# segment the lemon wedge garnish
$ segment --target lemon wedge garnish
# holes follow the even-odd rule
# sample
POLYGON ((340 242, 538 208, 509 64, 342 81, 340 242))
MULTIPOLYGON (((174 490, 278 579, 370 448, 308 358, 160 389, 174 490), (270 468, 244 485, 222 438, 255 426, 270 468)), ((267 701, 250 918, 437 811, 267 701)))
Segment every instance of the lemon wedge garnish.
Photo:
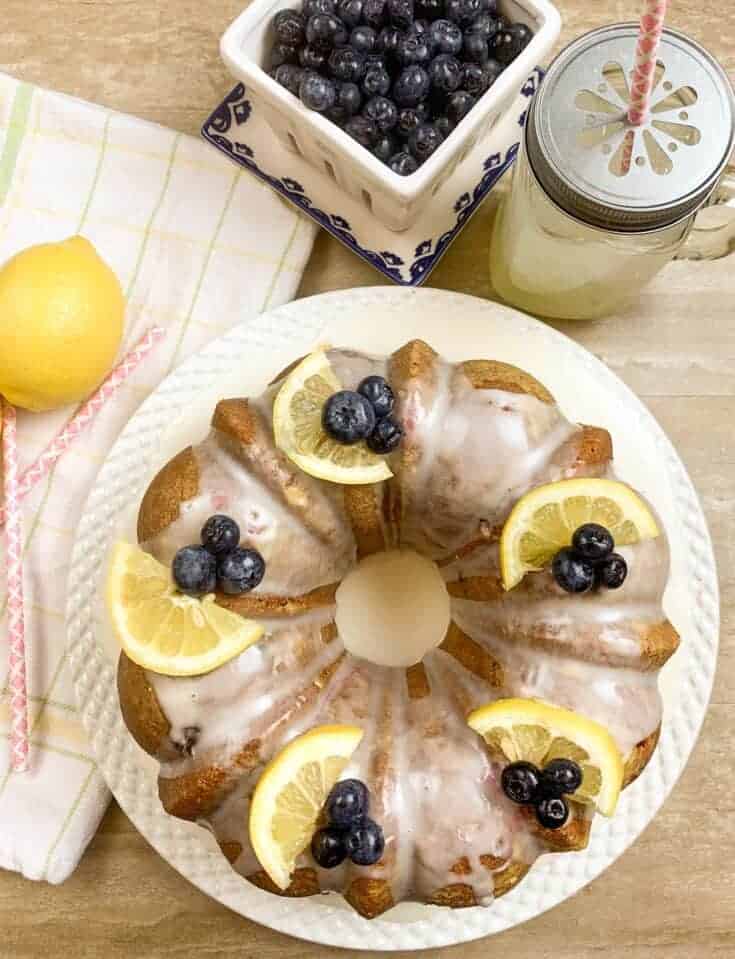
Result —
POLYGON ((287 376, 276 397, 273 410, 275 444, 302 470, 313 477, 344 485, 362 485, 382 482, 393 475, 385 459, 371 451, 364 442, 351 445, 342 445, 325 433, 322 426, 322 410, 329 397, 342 388, 333 371, 326 355, 322 350, 309 355, 287 376))
POLYGON ((639 495, 623 483, 607 479, 582 478, 556 482, 533 489, 518 501, 505 523, 500 540, 500 565, 503 584, 506 590, 512 589, 521 581, 527 572, 540 570, 550 565, 556 553, 571 544, 573 534, 578 527, 587 523, 597 523, 607 528, 613 536, 616 547, 633 544, 641 540, 658 536, 660 531, 652 512, 639 495))
POLYGON ((315 728, 293 740, 272 759, 261 775, 252 798, 249 819, 249 829, 252 846, 264 870, 279 888, 287 889, 298 856, 308 847, 315 832, 322 809, 332 789, 361 741, 363 733, 360 728, 348 725, 323 725, 315 728))
POLYGON ((107 605, 117 637, 129 658, 142 667, 156 673, 172 676, 193 676, 210 672, 238 655, 262 637, 264 631, 261 625, 217 605, 213 594, 200 599, 178 593, 168 569, 144 551, 126 542, 118 542, 113 551, 107 581, 107 605))
POLYGON ((575 801, 592 804, 606 817, 614 813, 623 783, 624 767, 621 755, 615 741, 605 727, 570 710, 550 705, 534 699, 515 698, 496 701, 472 712, 468 718, 468 725, 485 739, 492 752, 503 756, 508 762, 527 761, 541 768, 553 759, 562 758, 573 760, 582 770, 583 780, 579 790, 569 797, 575 801))

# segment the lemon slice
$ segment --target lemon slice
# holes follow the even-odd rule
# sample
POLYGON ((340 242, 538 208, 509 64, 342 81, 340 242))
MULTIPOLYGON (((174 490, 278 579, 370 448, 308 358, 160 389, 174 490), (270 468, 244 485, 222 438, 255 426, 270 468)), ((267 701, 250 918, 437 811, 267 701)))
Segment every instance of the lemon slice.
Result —
POLYGON ((139 665, 154 672, 171 676, 192 676, 207 673, 229 661, 260 639, 264 631, 261 625, 216 605, 214 595, 198 599, 177 592, 168 569, 142 550, 126 542, 118 542, 114 548, 107 580, 107 604, 114 628, 119 641, 129 658, 139 665))
POLYGON ((528 572, 549 566, 558 550, 571 544, 573 534, 579 526, 591 522, 600 524, 610 531, 617 547, 635 543, 642 539, 657 537, 660 532, 656 521, 648 506, 631 488, 622 483, 606 479, 580 478, 543 485, 532 490, 518 501, 504 525, 500 541, 500 566, 504 588, 508 590, 516 586, 528 572))
POLYGON ((572 711, 533 699, 502 699, 475 710, 468 718, 468 725, 483 737, 492 751, 502 755, 509 763, 523 760, 542 767, 553 759, 564 758, 572 760, 580 766, 584 779, 579 789, 571 798, 580 802, 592 804, 606 817, 614 813, 622 786, 624 771, 622 758, 614 740, 605 727, 572 711))
POLYGON ((276 397, 273 410, 275 444, 301 469, 311 476, 343 485, 362 485, 382 482, 393 475, 385 459, 369 450, 364 441, 350 446, 340 444, 326 434, 322 427, 322 411, 325 403, 331 395, 342 389, 323 351, 318 351, 306 357, 287 377, 276 397))
POLYGON ((348 725, 323 725, 315 728, 293 740, 272 759, 261 775, 252 798, 249 819, 250 839, 257 858, 268 875, 279 888, 287 889, 297 858, 310 843, 328 795, 360 743, 363 733, 360 728, 348 725))

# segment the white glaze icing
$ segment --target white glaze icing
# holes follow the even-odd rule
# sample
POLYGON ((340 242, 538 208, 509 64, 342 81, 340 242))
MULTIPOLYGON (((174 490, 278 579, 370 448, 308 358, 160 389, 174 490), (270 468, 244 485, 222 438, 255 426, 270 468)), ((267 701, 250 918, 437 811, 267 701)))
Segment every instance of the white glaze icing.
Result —
MULTIPOLYGON (((333 619, 334 607, 325 607, 292 619, 265 619, 266 637, 235 660, 207 676, 184 680, 148 675, 177 743, 196 730, 191 753, 161 767, 164 778, 229 764, 246 743, 259 740, 258 765, 237 778, 206 821, 220 842, 239 844, 234 867, 246 877, 260 869, 246 835, 249 799, 263 765, 291 738, 321 722, 355 723, 365 731, 362 742, 345 773, 363 779, 371 789, 372 814, 386 832, 386 855, 374 868, 316 869, 321 888, 343 891, 359 876, 387 880, 394 900, 427 898, 454 882, 468 885, 481 905, 492 901, 493 880, 480 855, 530 864, 545 848, 498 788, 498 770, 464 720, 469 710, 499 696, 534 696, 581 711, 609 727, 625 753, 657 727, 662 712, 654 672, 642 672, 636 624, 662 623, 661 597, 668 573, 668 548, 664 537, 625 550, 631 571, 624 588, 615 593, 573 599, 559 590, 547 574, 530 575, 517 590, 489 603, 453 598, 451 616, 460 628, 502 664, 505 686, 494 689, 439 648, 423 658, 430 695, 411 700, 404 670, 374 665, 346 654, 338 635, 326 644, 323 627, 333 619)), ((566 421, 556 406, 522 394, 472 388, 463 371, 437 360, 430 375, 408 381, 397 399, 397 413, 407 430, 405 446, 419 455, 401 466, 398 454, 391 457, 401 494, 401 543, 438 559, 486 535, 489 541, 441 569, 447 582, 497 574, 497 549, 490 536, 519 496, 532 486, 568 476, 608 474, 607 466, 576 464, 580 428, 566 421)), ((326 540, 307 527, 303 513, 274 492, 215 431, 195 452, 200 474, 199 495, 182 505, 180 518, 146 546, 164 562, 187 542, 196 542, 202 522, 214 511, 231 512, 243 526, 245 538, 265 555, 268 572, 258 591, 265 594, 295 595, 342 578, 355 561, 355 545, 337 488, 309 481, 325 516, 338 516, 326 540)), ((343 351, 329 351, 331 364, 344 387, 353 389, 366 374, 387 372, 387 362, 343 351)), ((268 424, 275 387, 253 403, 268 424)), ((316 867, 307 852, 298 865, 316 867)))

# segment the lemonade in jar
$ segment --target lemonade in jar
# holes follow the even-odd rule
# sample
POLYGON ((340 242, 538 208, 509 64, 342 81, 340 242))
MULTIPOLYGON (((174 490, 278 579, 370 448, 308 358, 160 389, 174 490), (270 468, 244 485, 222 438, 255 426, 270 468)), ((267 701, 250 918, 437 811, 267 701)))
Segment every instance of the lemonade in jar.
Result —
POLYGON ((723 175, 735 141, 735 105, 731 86, 722 68, 705 50, 684 35, 665 29, 657 57, 650 111, 642 124, 635 127, 628 119, 629 86, 638 27, 631 23, 602 28, 577 40, 556 59, 530 108, 511 191, 504 197, 496 218, 490 252, 491 282, 498 295, 509 304, 538 315, 566 319, 598 318, 614 311, 635 294, 682 248, 696 217, 723 175))

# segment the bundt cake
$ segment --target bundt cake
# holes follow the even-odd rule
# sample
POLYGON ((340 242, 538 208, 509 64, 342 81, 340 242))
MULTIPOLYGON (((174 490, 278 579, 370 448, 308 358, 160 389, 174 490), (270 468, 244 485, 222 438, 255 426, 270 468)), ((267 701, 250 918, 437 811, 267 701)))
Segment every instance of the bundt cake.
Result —
POLYGON ((201 526, 215 512, 237 517, 244 543, 260 552, 267 568, 260 586, 239 596, 217 592, 217 603, 263 625, 266 635, 236 658, 206 675, 186 678, 153 674, 121 654, 117 681, 124 720, 138 744, 160 762, 159 793, 166 812, 210 828, 229 863, 249 881, 274 893, 300 897, 335 889, 364 917, 376 917, 404 899, 452 907, 484 905, 513 889, 541 853, 585 848, 593 809, 575 801, 563 829, 544 828, 527 808, 512 803, 500 787, 499 770, 485 743, 466 723, 470 711, 502 697, 534 698, 579 712, 607 728, 624 758, 624 785, 639 776, 656 748, 662 716, 656 674, 675 650, 679 639, 661 609, 669 562, 665 534, 623 548, 630 574, 621 589, 575 596, 561 589, 549 568, 529 575, 507 592, 501 582, 498 541, 505 521, 520 497, 539 485, 577 477, 611 477, 612 443, 606 430, 568 423, 545 386, 521 370, 493 360, 446 363, 425 342, 412 341, 386 359, 335 349, 326 353, 337 378, 348 389, 372 373, 388 378, 396 397, 395 415, 405 433, 401 446, 388 457, 393 477, 374 486, 342 486, 305 475, 274 444, 273 403, 284 373, 258 398, 220 401, 205 442, 181 451, 153 480, 139 508, 138 537, 142 548, 169 566, 180 547, 198 541, 201 526), (248 835, 248 805, 265 764, 296 736, 320 724, 349 723, 365 731, 347 772, 369 786, 373 815, 385 834, 385 853, 375 865, 322 869, 305 850, 285 892, 274 885, 254 854, 248 835), (451 622, 440 646, 408 669, 377 665, 346 652, 335 623, 335 594, 339 584, 362 557, 396 548, 413 550, 437 564, 451 599, 451 622))

